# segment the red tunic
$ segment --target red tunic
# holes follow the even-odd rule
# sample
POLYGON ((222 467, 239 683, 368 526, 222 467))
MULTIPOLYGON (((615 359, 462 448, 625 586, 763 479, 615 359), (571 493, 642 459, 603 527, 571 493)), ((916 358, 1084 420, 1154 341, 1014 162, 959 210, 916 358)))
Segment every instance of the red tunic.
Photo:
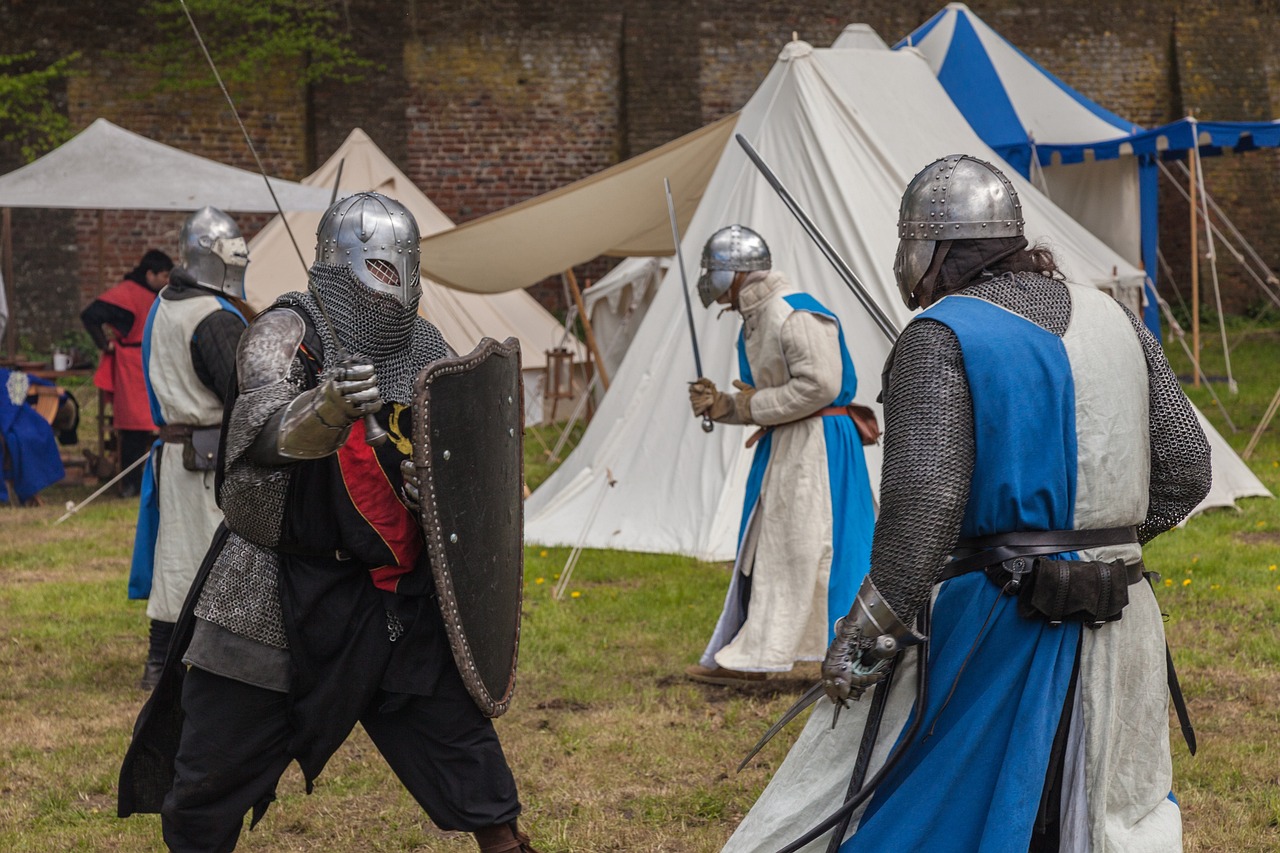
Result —
POLYGON ((97 298, 101 301, 128 311, 133 315, 134 321, 127 334, 121 334, 120 330, 112 327, 116 334, 114 351, 104 353, 94 376, 94 384, 105 392, 113 408, 115 429, 125 430, 154 431, 146 389, 141 348, 147 317, 157 294, 145 285, 126 279, 108 290, 97 298))

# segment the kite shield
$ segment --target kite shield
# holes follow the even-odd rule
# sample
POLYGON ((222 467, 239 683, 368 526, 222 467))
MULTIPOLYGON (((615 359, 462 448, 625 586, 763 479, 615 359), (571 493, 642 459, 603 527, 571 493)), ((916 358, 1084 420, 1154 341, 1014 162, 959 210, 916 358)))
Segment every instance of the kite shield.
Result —
POLYGON ((420 486, 420 524, 424 533, 441 610, 453 655, 470 695, 486 717, 497 717, 507 710, 514 688, 520 629, 523 579, 523 420, 519 341, 511 337, 501 343, 485 337, 471 354, 432 362, 415 379, 413 412, 414 462, 420 486))

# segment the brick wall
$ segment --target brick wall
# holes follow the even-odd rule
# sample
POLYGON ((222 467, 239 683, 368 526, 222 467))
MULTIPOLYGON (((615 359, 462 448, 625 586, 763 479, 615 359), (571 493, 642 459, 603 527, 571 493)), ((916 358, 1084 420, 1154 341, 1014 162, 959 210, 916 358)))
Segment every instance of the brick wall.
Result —
MULTIPOLYGON (((460 223, 540 194, 663 143, 742 106, 764 77, 791 33, 818 46, 829 45, 848 22, 870 23, 891 45, 938 10, 943 0, 741 0, 730 7, 705 0, 436 0, 345 0, 343 22, 358 53, 376 64, 364 82, 302 86, 296 67, 266 68, 251 92, 233 92, 269 171, 287 177, 305 176, 358 125, 450 216, 460 223)), ((1127 119, 1151 126, 1194 111, 1200 118, 1259 119, 1280 114, 1280 62, 1273 47, 1280 32, 1280 0, 1086 0, 1052 5, 1021 0, 972 0, 973 10, 1058 77, 1127 119)), ((132 64, 107 54, 131 43, 145 50, 146 36, 134 2, 101 0, 90 17, 74 0, 0 0, 0 52, 33 49, 49 60, 79 49, 83 73, 60 94, 62 106, 79 128, 100 115, 160 141, 242 167, 254 166, 215 87, 179 96, 158 95, 132 64)), ((41 213, 15 212, 21 331, 35 342, 50 340, 90 295, 128 269, 146 247, 171 248, 181 217, 158 214, 105 214, 99 230, 97 213, 41 213)), ((1280 212, 1280 160, 1274 152, 1205 162, 1208 187, 1273 266, 1280 266, 1280 231, 1270 226, 1280 212)), ((1185 203, 1165 192, 1164 248, 1181 282, 1187 279, 1185 203)), ((1258 305, 1258 290, 1227 263, 1220 263, 1228 311, 1248 310, 1258 305)), ((549 308, 564 308, 558 280, 534 289, 549 308)), ((598 277, 610 264, 605 260, 579 270, 579 279, 598 277)), ((0 171, 18 166, 12 151, 0 150, 0 171)), ((193 48, 191 74, 208 77, 193 48)), ((262 223, 247 217, 241 227, 251 235, 262 223)))

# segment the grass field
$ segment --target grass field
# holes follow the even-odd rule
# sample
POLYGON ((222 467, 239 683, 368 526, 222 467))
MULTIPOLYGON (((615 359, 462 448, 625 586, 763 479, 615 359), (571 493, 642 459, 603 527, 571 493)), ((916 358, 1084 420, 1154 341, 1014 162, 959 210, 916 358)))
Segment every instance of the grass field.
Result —
MULTIPOLYGON (((519 686, 512 710, 497 723, 521 788, 527 823, 543 851, 716 851, 777 766, 798 726, 776 739, 745 773, 733 772, 740 756, 816 675, 812 667, 743 691, 696 686, 678 675, 698 655, 718 611, 728 577, 727 567, 676 557, 600 551, 585 551, 574 573, 570 596, 557 603, 550 596, 567 551, 533 547, 526 553, 526 602, 519 686)), ((0 510, 0 851, 150 851, 163 849, 156 816, 114 817, 116 776, 136 713, 146 697, 135 687, 146 648, 145 604, 124 599, 137 502, 103 498, 64 525, 50 526, 66 502, 88 493, 85 487, 48 490, 46 507, 0 510)), ((1212 511, 1156 540, 1147 550, 1147 563, 1165 577, 1157 590, 1201 742, 1195 758, 1175 739, 1175 791, 1183 806, 1189 851, 1275 851, 1280 847, 1280 509, 1272 499, 1251 499, 1235 510, 1212 511)), ((472 851, 471 837, 437 832, 391 775, 363 732, 358 731, 333 759, 310 797, 292 769, 281 783, 279 800, 239 848, 248 851, 472 851)), ((1236 448, 1243 448, 1280 382, 1280 331, 1236 324, 1232 357, 1239 395, 1216 389, 1241 432, 1231 434, 1204 389, 1187 391, 1236 448)), ((1280 492, 1280 422, 1272 425, 1249 464, 1272 492, 1280 492)), ((548 470, 538 441, 529 441, 531 485, 548 470)), ((1206 339, 1205 368, 1211 376, 1226 369, 1214 342, 1206 339)), ((1171 346, 1171 359, 1179 373, 1190 374, 1185 358, 1171 346)))

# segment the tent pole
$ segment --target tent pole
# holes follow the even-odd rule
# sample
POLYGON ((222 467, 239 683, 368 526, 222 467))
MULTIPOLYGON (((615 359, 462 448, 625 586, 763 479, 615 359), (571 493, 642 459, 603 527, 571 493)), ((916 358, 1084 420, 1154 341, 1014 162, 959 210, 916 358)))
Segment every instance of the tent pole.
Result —
POLYGON ((1198 222, 1199 214, 1197 203, 1196 153, 1194 149, 1188 149, 1188 160, 1190 175, 1190 267, 1192 301, 1191 305, 1192 347, 1194 367, 1193 374, 1193 387, 1200 387, 1200 351, 1199 294, 1198 246, 1198 222))
POLYGON ((599 351, 593 331, 573 269, 569 267, 564 274, 578 311, 580 319, 583 325, 589 349, 603 388, 607 393, 609 386, 609 380, 604 362, 599 351))
POLYGON ((6 207, 0 218, 0 253, 3 265, 1 273, 3 279, 8 315, 5 332, 5 345, 8 361, 16 361, 16 314, 17 308, 14 296, 15 287, 12 254, 12 224, 11 209, 6 207))

